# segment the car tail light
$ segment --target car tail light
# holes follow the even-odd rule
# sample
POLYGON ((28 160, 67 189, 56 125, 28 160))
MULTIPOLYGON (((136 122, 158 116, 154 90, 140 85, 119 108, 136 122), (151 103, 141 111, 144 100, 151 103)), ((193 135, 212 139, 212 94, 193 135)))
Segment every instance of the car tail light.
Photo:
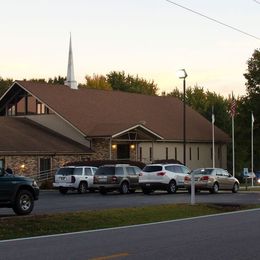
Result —
POLYGON ((76 179, 75 176, 72 176, 71 178, 71 182, 74 183, 75 183, 76 179))
POLYGON ((190 177, 189 176, 185 176, 184 180, 186 181, 190 181, 190 177))
POLYGON ((167 173, 163 172, 159 172, 158 171, 157 176, 163 176, 167 173))
POLYGON ((117 177, 116 176, 112 176, 112 182, 116 182, 117 181, 117 177))
POLYGON ((209 176, 202 176, 200 180, 204 181, 208 181, 209 180, 209 176))

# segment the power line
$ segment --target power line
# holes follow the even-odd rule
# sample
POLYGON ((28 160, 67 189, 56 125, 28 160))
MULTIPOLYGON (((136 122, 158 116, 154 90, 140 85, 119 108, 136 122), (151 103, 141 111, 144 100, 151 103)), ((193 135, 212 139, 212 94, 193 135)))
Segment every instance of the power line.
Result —
MULTIPOLYGON (((248 36, 249 36, 258 40, 260 40, 260 38, 258 37, 241 30, 235 27, 234 27, 222 22, 208 16, 196 11, 179 4, 170 0, 165 0, 170 3, 186 10, 193 13, 198 15, 202 17, 212 21, 221 25, 229 28, 236 31, 248 36)), ((260 4, 260 2, 254 1, 260 4)))

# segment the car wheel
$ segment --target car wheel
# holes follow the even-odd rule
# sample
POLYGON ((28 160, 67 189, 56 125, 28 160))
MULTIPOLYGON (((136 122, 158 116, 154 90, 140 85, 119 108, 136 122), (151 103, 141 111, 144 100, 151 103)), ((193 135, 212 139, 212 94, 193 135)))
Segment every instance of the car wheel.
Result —
POLYGON ((173 179, 172 182, 171 180, 168 186, 167 192, 170 194, 176 193, 177 190, 176 183, 173 179))
POLYGON ((211 188, 210 192, 215 194, 218 193, 219 189, 219 187, 218 183, 214 183, 212 189, 211 188))
POLYGON ((78 193, 81 194, 86 193, 88 188, 88 184, 85 182, 81 182, 79 185, 78 189, 78 193))
POLYGON ((239 187, 238 183, 235 183, 232 190, 233 193, 237 193, 239 189, 239 187))
POLYGON ((142 187, 142 192, 145 194, 149 194, 153 191, 151 189, 143 188, 142 187))
POLYGON ((61 194, 66 194, 68 191, 68 189, 66 188, 61 187, 60 186, 59 191, 61 194))
POLYGON ((124 181, 121 185, 120 188, 120 190, 119 190, 121 194, 125 194, 129 193, 129 184, 128 183, 124 181))
POLYGON ((14 212, 18 215, 25 215, 30 214, 33 209, 34 205, 34 200, 33 196, 31 192, 27 190, 20 190, 17 195, 15 199, 15 203, 13 207, 14 212))

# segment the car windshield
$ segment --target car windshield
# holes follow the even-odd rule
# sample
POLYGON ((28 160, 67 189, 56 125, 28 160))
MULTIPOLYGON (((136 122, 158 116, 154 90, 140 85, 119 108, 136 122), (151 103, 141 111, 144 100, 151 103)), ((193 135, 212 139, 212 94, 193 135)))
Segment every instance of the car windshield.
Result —
POLYGON ((211 175, 213 171, 213 169, 208 169, 200 168, 202 169, 198 169, 193 171, 194 175, 211 175))
POLYGON ((96 175, 115 175, 115 167, 113 166, 105 166, 103 167, 99 167, 95 174, 96 175))
POLYGON ((145 166, 143 170, 145 172, 154 172, 161 171, 162 170, 162 166, 158 165, 147 165, 149 166, 145 166))

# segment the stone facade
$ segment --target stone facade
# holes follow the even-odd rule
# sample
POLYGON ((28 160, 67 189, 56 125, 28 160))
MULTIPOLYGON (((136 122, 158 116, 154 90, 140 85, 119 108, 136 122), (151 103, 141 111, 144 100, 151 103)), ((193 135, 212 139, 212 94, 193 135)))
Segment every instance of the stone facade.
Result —
POLYGON ((40 174, 40 166, 41 168, 40 161, 41 159, 45 159, 49 160, 50 164, 50 168, 48 172, 48 174, 54 175, 53 174, 55 173, 56 169, 62 166, 66 163, 75 161, 88 160, 90 159, 90 155, 84 154, 82 155, 57 155, 53 156, 53 155, 48 156, 48 155, 43 156, 37 155, 24 155, 10 156, 12 155, 5 156, 1 156, 0 159, 4 161, 4 164, 5 168, 11 168, 15 174, 27 176, 31 176, 38 177, 40 174))

